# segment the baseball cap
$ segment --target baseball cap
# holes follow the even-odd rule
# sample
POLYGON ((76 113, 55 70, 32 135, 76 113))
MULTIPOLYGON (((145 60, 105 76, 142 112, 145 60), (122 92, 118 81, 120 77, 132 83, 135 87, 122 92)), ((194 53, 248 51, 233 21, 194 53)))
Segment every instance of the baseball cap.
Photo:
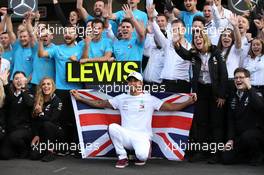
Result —
POLYGON ((126 80, 129 81, 129 78, 133 77, 140 81, 143 81, 143 78, 141 74, 137 72, 131 72, 128 76, 126 80))

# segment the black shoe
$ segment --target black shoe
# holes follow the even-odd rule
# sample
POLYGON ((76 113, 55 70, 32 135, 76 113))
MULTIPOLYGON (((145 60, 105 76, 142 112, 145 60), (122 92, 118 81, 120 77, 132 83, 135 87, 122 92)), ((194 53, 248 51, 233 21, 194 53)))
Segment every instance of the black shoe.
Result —
POLYGON ((41 161, 46 162, 50 162, 55 160, 56 158, 55 154, 53 152, 49 152, 49 150, 46 155, 41 159, 41 161))

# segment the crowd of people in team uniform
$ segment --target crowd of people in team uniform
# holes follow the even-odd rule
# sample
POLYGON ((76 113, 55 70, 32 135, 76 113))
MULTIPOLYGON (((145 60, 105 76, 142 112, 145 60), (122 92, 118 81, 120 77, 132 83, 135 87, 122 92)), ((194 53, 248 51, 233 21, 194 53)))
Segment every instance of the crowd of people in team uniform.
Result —
POLYGON ((96 1, 93 7, 93 12, 88 13, 83 4, 83 0, 77 0, 76 6, 67 19, 58 0, 53 0, 54 7, 61 24, 65 29, 63 36, 65 43, 58 45, 53 43, 54 36, 47 22, 40 21, 40 15, 36 12, 26 12, 23 21, 18 27, 15 35, 11 15, 6 7, 0 8, 1 17, 0 32, 0 159, 9 159, 14 157, 29 158, 36 160, 50 161, 55 159, 56 150, 47 150, 41 154, 31 148, 41 142, 51 141, 72 142, 78 143, 76 124, 71 102, 70 91, 74 89, 93 88, 88 85, 66 82, 66 63, 70 61, 82 64, 89 62, 138 61, 142 63, 142 73, 145 83, 151 85, 165 85, 165 91, 172 93, 197 93, 197 98, 190 138, 191 143, 223 143, 232 150, 218 151, 213 154, 202 150, 190 151, 187 159, 192 162, 206 159, 210 163, 222 162, 226 164, 237 163, 242 160, 254 165, 261 163, 264 156, 264 41, 264 2, 259 0, 257 4, 250 1, 245 0, 248 9, 244 14, 240 15, 233 13, 222 5, 220 0, 206 0, 201 11, 196 8, 198 0, 184 0, 185 11, 181 11, 169 0, 165 0, 164 11, 159 13, 155 10, 155 6, 151 0, 146 1, 146 12, 138 9, 139 0, 127 0, 120 11, 112 13, 112 0, 105 2, 101 0, 96 1), (85 27, 85 35, 77 29, 85 27))

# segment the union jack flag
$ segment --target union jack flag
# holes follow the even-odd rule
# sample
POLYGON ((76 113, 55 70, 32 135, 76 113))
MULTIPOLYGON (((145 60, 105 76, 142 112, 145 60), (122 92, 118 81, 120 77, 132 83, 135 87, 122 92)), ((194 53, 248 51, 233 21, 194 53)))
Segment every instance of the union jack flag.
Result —
MULTIPOLYGON (((95 157, 115 157, 115 151, 107 131, 108 127, 111 123, 116 123, 120 124, 120 114, 118 110, 106 109, 96 109, 77 101, 72 96, 72 100, 77 126, 82 155, 82 158, 95 157)), ((170 112, 158 111, 154 112, 152 122, 153 133, 152 144, 152 157, 163 157, 172 160, 180 161, 184 159, 185 151, 187 143, 188 143, 189 131, 191 127, 193 116, 193 106, 191 106, 181 111, 174 111, 170 112)), ((151 95, 153 95, 165 102, 174 103, 182 102, 187 100, 188 94, 157 93, 151 95)), ((85 98, 97 100, 101 99, 103 100, 112 98, 120 94, 114 93, 106 94, 101 92, 88 90, 79 90, 78 92, 85 98)))

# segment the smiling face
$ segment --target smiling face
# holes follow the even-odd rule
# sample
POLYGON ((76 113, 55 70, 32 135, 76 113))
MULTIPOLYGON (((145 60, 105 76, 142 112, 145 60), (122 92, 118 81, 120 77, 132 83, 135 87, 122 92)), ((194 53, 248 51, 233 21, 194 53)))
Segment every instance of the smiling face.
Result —
POLYGON ((168 22, 167 23, 167 18, 164 16, 158 16, 157 19, 157 23, 160 28, 160 29, 165 30, 167 26, 168 22))
POLYGON ((16 90, 20 90, 25 87, 25 86, 27 82, 27 80, 25 76, 21 73, 19 73, 15 74, 15 75, 12 82, 14 87, 15 87, 16 90))
POLYGON ((45 78, 47 79, 43 79, 41 83, 41 87, 43 95, 46 96, 50 96, 54 93, 55 89, 55 86, 53 80, 49 78, 45 78))
POLYGON ((195 32, 193 37, 194 39, 193 43, 194 43, 195 48, 199 51, 202 51, 204 47, 204 40, 202 36, 201 32, 195 32))
POLYGON ((261 41, 262 40, 256 39, 254 39, 251 44, 251 50, 254 55, 254 56, 258 56, 262 55, 263 51, 264 47, 263 49, 263 45, 261 41))
POLYGON ((100 39, 102 35, 103 29, 103 24, 101 23, 93 23, 93 34, 95 39, 100 39))
POLYGON ((198 0, 184 0, 184 4, 187 11, 190 12, 194 11, 196 9, 197 1, 198 0))
POLYGON ((130 39, 132 37, 133 27, 129 22, 122 22, 121 27, 122 35, 122 39, 130 39))
POLYGON ((78 13, 75 11, 71 11, 69 17, 69 21, 71 25, 76 25, 78 23, 79 17, 78 13))
POLYGON ((203 13, 205 18, 207 22, 211 21, 213 17, 212 10, 211 6, 207 5, 205 5, 203 9, 203 13))
POLYGON ((1 34, 0 37, 0 42, 3 46, 5 49, 9 48, 10 44, 11 44, 9 35, 7 34, 9 33, 3 33, 5 34, 1 34))
POLYGON ((103 10, 105 7, 105 5, 103 1, 99 1, 95 2, 93 9, 95 17, 101 17, 103 12, 103 10))
POLYGON ((64 38, 65 43, 68 45, 70 45, 74 43, 77 37, 76 28, 74 27, 67 27, 65 31, 64 38))
POLYGON ((246 77, 244 73, 242 72, 237 72, 234 77, 235 87, 236 85, 237 90, 243 91, 243 90, 247 89, 246 84, 245 86, 244 79, 246 78, 250 78, 248 77, 246 77))
POLYGON ((19 36, 19 40, 22 46, 24 47, 28 47, 30 43, 30 37, 28 31, 24 31, 20 32, 19 36))
POLYGON ((225 30, 221 35, 221 43, 224 49, 225 48, 229 48, 232 44, 233 40, 232 35, 232 31, 230 30, 225 30))
POLYGON ((53 40, 53 35, 49 33, 51 32, 48 31, 48 29, 43 29, 41 33, 41 37, 40 37, 43 42, 44 46, 49 46, 47 45, 51 44, 52 38, 53 40))
POLYGON ((137 95, 141 93, 142 93, 143 87, 143 82, 133 77, 131 77, 130 79, 129 77, 128 84, 131 96, 132 95, 137 95))
POLYGON ((246 34, 246 33, 249 29, 249 24, 248 20, 244 17, 240 16, 238 16, 238 27, 241 34, 242 35, 246 34))

